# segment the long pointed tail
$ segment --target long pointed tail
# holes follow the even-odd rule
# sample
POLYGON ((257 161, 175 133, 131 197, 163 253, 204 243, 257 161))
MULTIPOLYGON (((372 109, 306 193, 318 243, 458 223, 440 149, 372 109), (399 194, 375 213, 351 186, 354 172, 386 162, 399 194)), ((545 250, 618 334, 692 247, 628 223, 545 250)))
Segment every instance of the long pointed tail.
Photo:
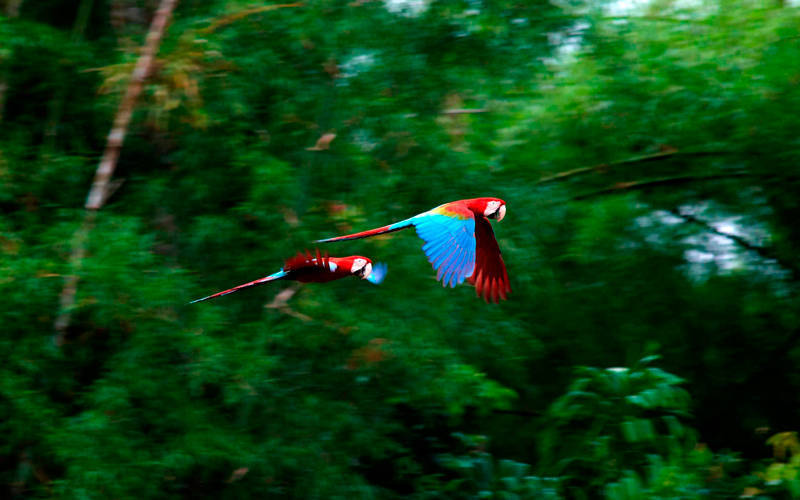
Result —
POLYGON ((271 275, 246 283, 227 290, 216 293, 193 301, 188 304, 192 304, 225 295, 232 293, 241 289, 280 279, 288 275, 288 273, 282 270, 271 275))
POLYGON ((323 243, 359 239, 384 234, 400 230, 412 226, 413 224, 412 218, 389 225, 378 228, 352 234, 329 238, 328 239, 316 240, 315 243, 323 243))

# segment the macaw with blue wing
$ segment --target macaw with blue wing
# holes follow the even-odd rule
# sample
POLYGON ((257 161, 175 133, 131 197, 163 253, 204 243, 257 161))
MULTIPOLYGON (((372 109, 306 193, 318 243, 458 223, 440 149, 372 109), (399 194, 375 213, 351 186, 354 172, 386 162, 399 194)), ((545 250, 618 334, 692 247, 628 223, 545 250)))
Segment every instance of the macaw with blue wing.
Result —
POLYGON ((350 276, 357 276, 367 280, 374 284, 380 284, 384 279, 387 268, 386 264, 378 263, 373 267, 372 262, 369 258, 361 256, 338 257, 330 257, 326 254, 322 256, 318 249, 315 256, 308 252, 300 253, 285 262, 283 268, 279 271, 270 275, 200 299, 194 300, 190 304, 218 297, 232 293, 241 289, 277 280, 292 280, 302 282, 328 282, 350 276))
POLYGON ((489 197, 455 201, 444 204, 405 220, 371 230, 316 241, 320 243, 357 239, 393 232, 413 226, 425 243, 422 248, 432 266, 437 272, 437 280, 441 280, 443 285, 453 287, 467 279, 476 287, 476 293, 487 301, 499 302, 499 298, 505 299, 511 291, 507 272, 497 243, 489 219, 502 220, 506 212, 506 204, 502 199, 489 197))

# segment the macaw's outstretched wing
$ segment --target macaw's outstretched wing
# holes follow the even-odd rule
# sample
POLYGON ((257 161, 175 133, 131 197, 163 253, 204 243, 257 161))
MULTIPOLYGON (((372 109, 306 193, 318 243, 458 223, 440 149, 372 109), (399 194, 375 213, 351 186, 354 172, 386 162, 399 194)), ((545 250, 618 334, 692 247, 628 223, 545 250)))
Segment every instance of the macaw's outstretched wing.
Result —
POLYGON ((257 285, 263 283, 283 278, 289 274, 282 270, 270 275, 232 288, 203 298, 197 299, 189 303, 190 304, 218 297, 232 293, 241 289, 257 285))
POLYGON ((381 283, 384 279, 387 272, 387 264, 380 262, 376 262, 373 266, 372 272, 366 279, 370 282, 377 285, 381 283))
POLYGON ((473 213, 463 206, 451 204, 445 204, 410 219, 415 227, 418 234, 425 242, 422 248, 432 266, 437 272, 437 280, 441 280, 443 285, 452 287, 463 282, 465 278, 471 276, 475 267, 476 251, 475 226, 475 219, 473 213))
POLYGON ((478 296, 482 296, 487 302, 491 301, 498 302, 499 298, 506 299, 507 294, 511 292, 507 271, 498 245, 489 221, 484 218, 477 218, 475 226, 475 236, 477 244, 475 271, 470 277, 469 281, 475 285, 478 296))

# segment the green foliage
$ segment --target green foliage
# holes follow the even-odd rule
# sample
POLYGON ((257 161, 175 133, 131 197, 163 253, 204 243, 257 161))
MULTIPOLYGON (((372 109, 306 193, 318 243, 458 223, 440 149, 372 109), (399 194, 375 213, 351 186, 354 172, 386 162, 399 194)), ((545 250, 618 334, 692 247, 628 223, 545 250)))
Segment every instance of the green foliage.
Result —
POLYGON ((800 446, 796 432, 787 431, 778 433, 767 439, 766 444, 773 447, 773 457, 764 470, 755 473, 759 480, 756 486, 751 487, 749 492, 751 497, 763 493, 779 498, 796 498, 800 497, 800 456, 800 446))
POLYGON ((794 430, 797 420, 800 251, 800 138, 800 14, 795 2, 727 1, 571 2, 446 0, 410 2, 312 0, 288 7, 248 2, 181 0, 136 107, 114 175, 118 185, 90 228, 83 259, 72 260, 87 192, 157 2, 25 0, 17 18, 0 17, 0 434, 0 496, 49 497, 542 498, 796 498, 799 494, 794 430), (390 266, 381 287, 348 279, 319 286, 275 283, 188 307, 187 301, 276 271, 285 259, 318 238, 384 225, 448 201, 487 194, 507 200, 508 217, 494 226, 514 291, 501 305, 485 305, 468 285, 444 290, 435 280, 413 231, 326 246, 333 255, 363 254, 390 266), (55 346, 53 329, 65 276, 80 276, 64 345, 55 346))
POLYGON ((531 475, 531 467, 527 464, 506 459, 496 460, 485 449, 487 445, 487 437, 478 435, 466 435, 457 432, 454 436, 468 452, 463 455, 442 454, 439 458, 441 464, 456 475, 456 479, 451 479, 439 487, 439 491, 451 498, 486 498, 511 499, 532 498, 555 499, 563 498, 559 495, 559 478, 544 478, 531 475))
MULTIPOLYGON (((609 496, 617 498, 621 487, 628 492, 637 481, 635 474, 645 463, 648 456, 669 459, 682 456, 692 448, 692 436, 681 421, 688 409, 688 395, 678 386, 682 381, 678 377, 646 365, 654 360, 651 356, 632 368, 583 368, 578 371, 578 377, 570 386, 567 393, 553 403, 546 417, 549 428, 541 437, 542 462, 553 465, 552 472, 573 483, 570 488, 597 489, 627 472, 631 476, 621 479, 621 486, 609 486, 609 496)), ((659 476, 658 464, 650 464, 654 476, 659 476)))

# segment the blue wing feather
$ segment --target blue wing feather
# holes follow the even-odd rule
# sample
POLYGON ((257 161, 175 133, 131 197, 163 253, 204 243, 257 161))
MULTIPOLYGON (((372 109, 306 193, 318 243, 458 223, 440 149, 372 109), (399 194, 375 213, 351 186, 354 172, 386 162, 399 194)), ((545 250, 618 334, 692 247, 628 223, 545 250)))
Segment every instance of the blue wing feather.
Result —
POLYGON ((475 264, 476 243, 474 235, 475 227, 475 222, 473 218, 462 219, 438 213, 426 212, 410 219, 418 234, 425 242, 422 248, 431 264, 437 272, 437 279, 442 281, 443 285, 452 287, 461 283, 473 273, 475 264))
MULTIPOLYGON (((467 270, 469 262, 469 252, 465 249, 468 247, 470 239, 474 239, 466 232, 466 227, 462 226, 457 234, 457 239, 456 243, 459 249, 458 257, 454 264, 460 278, 459 283, 463 282, 464 277, 470 276, 467 270)), ((455 278, 451 283, 451 287, 455 287, 456 283, 455 278)), ((474 252, 473 254, 473 263, 474 261, 474 252)))
POLYGON ((459 249, 459 253, 455 262, 455 270, 458 272, 453 272, 451 276, 450 285, 451 287, 455 287, 456 283, 459 273, 463 272, 466 257, 466 253, 463 249, 459 249))
POLYGON ((456 252, 450 252, 444 256, 441 262, 436 266, 438 270, 437 275, 437 279, 442 281, 443 286, 447 286, 450 274, 453 270, 454 266, 452 265, 455 260, 456 256, 456 252))
POLYGON ((443 281, 443 285, 446 286, 454 287, 453 280, 457 278, 458 262, 461 259, 460 250, 456 249, 458 250, 454 251, 452 257, 448 263, 447 269, 444 274, 443 281))
POLYGON ((431 262, 434 266, 434 268, 438 270, 441 265, 451 257, 452 243, 452 239, 448 239, 442 238, 442 242, 440 246, 434 251, 432 251, 429 257, 431 262))
POLYGON ((453 253, 453 257, 450 263, 447 282, 450 287, 455 287, 458 277, 462 274, 462 270, 465 251, 456 243, 456 247, 453 253))

